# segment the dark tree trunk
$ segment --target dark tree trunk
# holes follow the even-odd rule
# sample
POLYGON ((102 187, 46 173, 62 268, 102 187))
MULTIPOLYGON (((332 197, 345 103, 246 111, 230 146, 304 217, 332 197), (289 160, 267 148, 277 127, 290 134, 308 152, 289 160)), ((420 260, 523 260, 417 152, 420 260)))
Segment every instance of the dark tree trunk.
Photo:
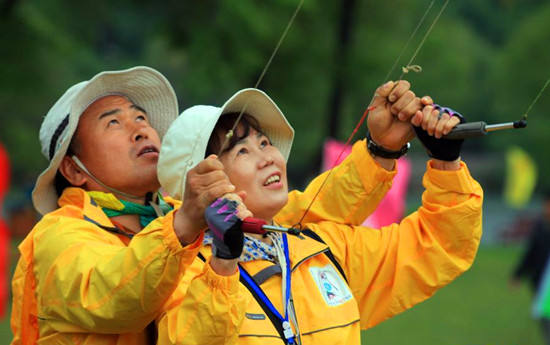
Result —
POLYGON ((353 27, 353 14, 356 2, 355 0, 342 0, 341 15, 340 24, 338 28, 338 39, 335 48, 335 62, 331 102, 329 109, 328 133, 330 137, 337 138, 340 127, 340 111, 345 89, 345 81, 344 74, 349 52, 351 31, 353 27))

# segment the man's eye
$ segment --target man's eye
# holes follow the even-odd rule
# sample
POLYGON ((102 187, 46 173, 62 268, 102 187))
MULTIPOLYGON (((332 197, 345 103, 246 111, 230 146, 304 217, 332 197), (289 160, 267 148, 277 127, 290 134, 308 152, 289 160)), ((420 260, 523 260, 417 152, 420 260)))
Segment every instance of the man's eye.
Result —
POLYGON ((261 141, 260 147, 264 148, 262 147, 270 146, 270 144, 269 140, 265 139, 261 141))
POLYGON ((108 126, 117 124, 119 123, 118 120, 114 119, 113 119, 109 121, 108 126))
POLYGON ((137 117, 137 121, 147 121, 147 119, 144 115, 140 115, 137 117))

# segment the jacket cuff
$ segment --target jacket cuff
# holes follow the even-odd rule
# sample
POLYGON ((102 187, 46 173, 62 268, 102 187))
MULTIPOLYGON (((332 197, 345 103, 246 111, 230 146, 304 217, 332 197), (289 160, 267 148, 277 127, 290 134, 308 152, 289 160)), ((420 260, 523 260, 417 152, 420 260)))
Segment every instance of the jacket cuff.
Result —
POLYGON ((427 169, 425 177, 429 182, 440 189, 463 194, 480 194, 480 185, 472 178, 465 162, 460 163, 460 169, 452 171, 435 169, 432 165, 433 161, 431 160, 427 162, 427 169))
MULTIPOLYGON (((350 156, 355 167, 358 172, 362 172, 358 176, 367 192, 374 190, 382 182, 391 182, 397 173, 397 169, 395 168, 391 171, 384 169, 368 152, 365 139, 355 142, 352 148, 352 152, 350 156)), ((398 163, 396 163, 397 168, 398 163)))
POLYGON ((177 254, 183 251, 192 252, 191 255, 196 255, 199 249, 201 248, 204 236, 204 230, 199 234, 193 243, 191 243, 184 247, 180 242, 175 233, 173 225, 174 217, 176 210, 170 212, 165 216, 160 219, 162 228, 161 232, 164 240, 165 245, 169 250, 175 254, 177 254))
POLYGON ((205 264, 203 269, 203 273, 205 277, 207 283, 211 288, 226 291, 230 294, 237 294, 238 290, 240 274, 238 268, 235 273, 229 276, 223 276, 216 273, 212 268, 210 264, 211 258, 209 258, 205 264))

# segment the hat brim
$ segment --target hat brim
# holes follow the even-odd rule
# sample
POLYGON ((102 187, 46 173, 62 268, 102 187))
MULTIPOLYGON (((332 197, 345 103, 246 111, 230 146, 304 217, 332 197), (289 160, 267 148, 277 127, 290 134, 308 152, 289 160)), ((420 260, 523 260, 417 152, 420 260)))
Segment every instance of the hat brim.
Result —
POLYGON ((250 88, 239 91, 233 96, 222 106, 220 116, 229 113, 238 113, 243 112, 253 117, 257 120, 273 146, 277 147, 287 161, 291 151, 294 134, 293 129, 279 108, 268 95, 257 89, 250 88))
POLYGON ((64 135, 47 168, 38 178, 32 194, 33 203, 37 211, 43 215, 58 208, 58 197, 55 187, 55 177, 62 160, 66 153, 77 127, 80 116, 94 101, 111 94, 119 94, 128 98, 133 102, 146 110, 151 125, 158 133, 161 139, 174 119, 178 116, 177 98, 172 87, 166 78, 156 70, 146 67, 136 67, 126 70, 100 73, 87 82, 81 83, 85 85, 75 94, 71 105, 68 124, 64 135))

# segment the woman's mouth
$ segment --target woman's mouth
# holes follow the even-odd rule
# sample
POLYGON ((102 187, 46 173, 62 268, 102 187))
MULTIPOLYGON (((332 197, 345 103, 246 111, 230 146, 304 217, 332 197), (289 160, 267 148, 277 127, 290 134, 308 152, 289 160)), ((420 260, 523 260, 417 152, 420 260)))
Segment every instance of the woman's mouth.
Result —
POLYGON ((281 178, 279 174, 277 173, 272 175, 267 178, 263 185, 266 186, 276 183, 280 182, 281 178))

